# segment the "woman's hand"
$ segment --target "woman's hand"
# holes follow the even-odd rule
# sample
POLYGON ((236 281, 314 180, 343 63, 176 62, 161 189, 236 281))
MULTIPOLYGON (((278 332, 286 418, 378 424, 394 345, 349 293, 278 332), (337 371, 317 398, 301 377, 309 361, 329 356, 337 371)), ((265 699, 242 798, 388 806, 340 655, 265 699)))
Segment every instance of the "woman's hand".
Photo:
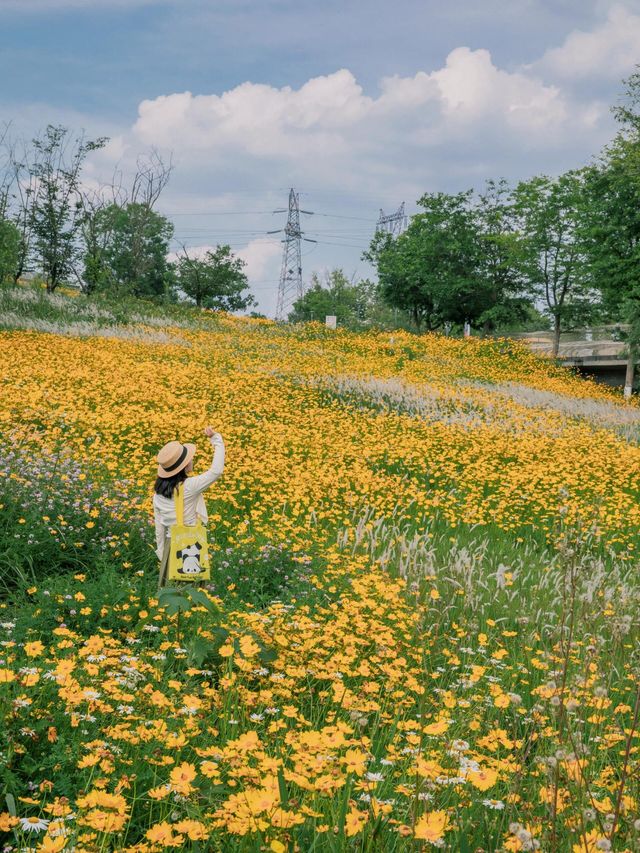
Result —
POLYGON ((221 434, 217 432, 210 426, 206 426, 204 429, 204 433, 208 438, 212 438, 219 437, 221 440, 222 438, 221 434))

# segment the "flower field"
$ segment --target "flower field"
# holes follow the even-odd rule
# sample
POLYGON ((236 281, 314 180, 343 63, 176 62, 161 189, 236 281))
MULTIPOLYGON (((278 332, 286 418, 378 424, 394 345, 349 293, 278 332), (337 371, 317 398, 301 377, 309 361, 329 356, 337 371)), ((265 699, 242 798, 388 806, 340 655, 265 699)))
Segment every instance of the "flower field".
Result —
POLYGON ((159 330, 153 323, 106 329, 25 328, 0 331, 0 794, 0 835, 5 850, 82 851, 421 851, 640 851, 640 578, 640 408, 622 402, 618 394, 572 375, 511 342, 381 333, 360 334, 214 315, 159 330), (228 446, 225 473, 207 495, 214 572, 210 587, 158 593, 150 514, 155 453, 170 438, 197 442, 196 472, 210 464, 201 428, 211 422, 228 446))

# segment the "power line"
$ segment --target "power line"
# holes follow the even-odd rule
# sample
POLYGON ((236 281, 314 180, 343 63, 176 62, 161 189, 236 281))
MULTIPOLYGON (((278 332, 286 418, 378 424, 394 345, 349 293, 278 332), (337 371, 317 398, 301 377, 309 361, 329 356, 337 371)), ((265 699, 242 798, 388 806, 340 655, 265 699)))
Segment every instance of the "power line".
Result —
MULTIPOLYGON (((243 215, 272 215, 275 211, 259 210, 235 211, 207 211, 175 212, 165 212, 164 215, 168 217, 183 216, 220 216, 243 215)), ((372 218, 322 212, 314 212, 314 215, 323 217, 359 221, 371 223, 377 221, 372 218)))

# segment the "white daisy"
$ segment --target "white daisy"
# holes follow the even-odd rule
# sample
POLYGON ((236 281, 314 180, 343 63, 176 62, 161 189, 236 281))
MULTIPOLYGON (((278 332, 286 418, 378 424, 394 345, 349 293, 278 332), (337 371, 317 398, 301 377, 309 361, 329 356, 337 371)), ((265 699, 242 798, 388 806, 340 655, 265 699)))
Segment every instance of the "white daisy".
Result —
POLYGON ((25 818, 19 818, 21 829, 26 832, 34 832, 38 833, 47 829, 50 821, 48 820, 36 817, 29 817, 25 818))

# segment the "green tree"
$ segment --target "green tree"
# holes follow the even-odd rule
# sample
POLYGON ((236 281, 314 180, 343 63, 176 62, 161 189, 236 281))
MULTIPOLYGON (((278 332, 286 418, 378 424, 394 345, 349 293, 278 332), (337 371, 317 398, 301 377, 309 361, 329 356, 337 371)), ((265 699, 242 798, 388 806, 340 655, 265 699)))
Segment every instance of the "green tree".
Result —
POLYGON ((413 216, 406 231, 395 239, 387 234, 377 234, 364 257, 377 265, 381 295, 389 305, 410 313, 418 330, 439 328, 446 323, 462 324, 467 321, 476 325, 492 305, 492 289, 487 284, 483 269, 484 261, 480 219, 472 203, 472 190, 451 195, 443 193, 426 194, 417 202, 423 211, 413 216))
POLYGON ((231 312, 245 309, 250 306, 257 304, 252 294, 242 292, 248 289, 248 280, 243 270, 245 263, 241 258, 234 256, 229 245, 218 245, 214 251, 207 251, 202 258, 189 257, 186 249, 176 262, 178 287, 200 307, 231 312))
POLYGON ((173 284, 172 269, 167 259, 170 241, 173 235, 173 225, 167 218, 154 211, 145 203, 130 202, 124 205, 110 204, 96 212, 91 223, 91 243, 86 243, 84 279, 90 288, 108 288, 120 293, 129 293, 138 297, 165 297, 173 284))
POLYGON ((629 348, 625 394, 630 396, 635 364, 640 346, 640 73, 636 72, 626 82, 624 103, 612 110, 621 127, 613 142, 604 149, 597 163, 588 170, 586 182, 589 197, 590 225, 588 252, 592 281, 602 294, 606 308, 615 316, 629 324, 628 342, 629 348))
POLYGON ((479 196, 477 208, 481 246, 480 271, 487 296, 487 306, 477 320, 485 332, 494 332, 498 329, 517 328, 530 322, 532 309, 532 290, 521 273, 522 255, 516 227, 516 218, 510 188, 505 180, 488 180, 484 192, 479 196))
POLYGON ((368 280, 350 281, 341 269, 335 269, 325 274, 322 280, 316 271, 312 275, 311 284, 303 296, 295 302, 287 320, 291 322, 325 321, 326 316, 335 315, 339 325, 352 330, 364 329, 376 325, 392 324, 392 314, 380 299, 378 285, 368 280))
POLYGON ((340 325, 349 325, 358 314, 358 297, 355 289, 341 269, 335 269, 325 275, 324 282, 315 271, 312 275, 311 284, 306 290, 303 296, 294 303, 293 308, 288 317, 289 322, 305 322, 314 321, 325 322, 326 315, 335 315, 340 325))
POLYGON ((13 279, 20 255, 20 231, 14 223, 6 219, 0 219, 0 283, 13 279))
POLYGON ((518 248, 520 270, 544 304, 552 320, 553 332, 553 356, 558 354, 561 332, 568 327, 590 321, 597 312, 599 305, 596 292, 592 286, 587 272, 586 257, 587 224, 588 212, 584 172, 570 171, 556 178, 538 176, 518 184, 513 195, 519 230, 518 248))
POLYGON ((43 135, 33 140, 34 158, 29 167, 29 171, 37 186, 35 199, 31 212, 34 247, 42 268, 48 292, 54 292, 60 282, 73 273, 79 252, 78 239, 81 224, 82 204, 80 196, 81 186, 81 172, 84 161, 89 153, 104 146, 106 138, 88 141, 81 136, 73 139, 68 129, 61 126, 49 125, 43 135))

